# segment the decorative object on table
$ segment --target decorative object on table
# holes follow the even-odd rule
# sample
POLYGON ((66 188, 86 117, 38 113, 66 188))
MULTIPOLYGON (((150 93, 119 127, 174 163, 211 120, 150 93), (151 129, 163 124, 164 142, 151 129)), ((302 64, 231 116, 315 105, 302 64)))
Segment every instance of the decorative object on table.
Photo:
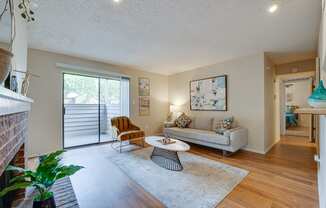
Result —
POLYGON ((184 113, 182 113, 175 121, 175 125, 180 128, 186 128, 190 125, 192 121, 190 117, 189 117, 184 113))
POLYGON ((150 114, 150 82, 149 78, 138 78, 138 82, 139 98, 139 115, 142 116, 149 116, 150 114))
POLYGON ((200 111, 227 111, 227 75, 223 75, 214 77, 190 81, 190 109, 200 111))
POLYGON ((53 184, 58 180, 67 176, 71 176, 78 171, 84 167, 80 166, 73 165, 65 166, 60 163, 61 159, 60 155, 64 152, 60 150, 44 156, 40 157, 40 163, 35 171, 18 167, 10 166, 7 167, 6 171, 11 171, 16 172, 19 174, 11 180, 10 185, 4 189, 0 193, 0 198, 6 194, 11 191, 19 189, 23 189, 29 187, 35 187, 38 193, 34 198, 33 204, 33 208, 54 208, 56 207, 53 194, 50 190, 53 184))
POLYGON ((124 116, 119 116, 121 117, 115 117, 111 119, 112 131, 112 136, 114 140, 118 142, 119 145, 117 147, 115 142, 111 143, 112 148, 119 151, 121 154, 122 148, 122 147, 127 146, 130 144, 139 144, 136 142, 140 141, 141 142, 141 146, 144 147, 144 141, 145 133, 137 126, 132 123, 128 117, 124 116), (128 142, 125 146, 123 142, 128 142))
POLYGON ((31 1, 32 0, 21 0, 21 1, 18 5, 19 10, 20 8, 21 16, 28 22, 35 21, 34 14, 35 14, 33 10, 37 8, 37 4, 36 3, 31 1))
POLYGON ((159 140, 163 145, 166 145, 176 143, 176 141, 166 137, 163 138, 159 140))
POLYGON ((326 108, 326 90, 323 84, 323 82, 321 79, 318 86, 313 92, 312 95, 308 98, 308 102, 310 106, 317 108, 326 108))
POLYGON ((14 72, 25 74, 24 81, 23 79, 21 90, 21 94, 25 96, 27 96, 28 91, 29 87, 30 79, 31 77, 35 77, 39 78, 41 77, 35 74, 33 74, 27 71, 14 70, 14 72))
POLYGON ((10 89, 15 92, 18 92, 18 84, 16 75, 12 75, 11 78, 10 85, 10 89))

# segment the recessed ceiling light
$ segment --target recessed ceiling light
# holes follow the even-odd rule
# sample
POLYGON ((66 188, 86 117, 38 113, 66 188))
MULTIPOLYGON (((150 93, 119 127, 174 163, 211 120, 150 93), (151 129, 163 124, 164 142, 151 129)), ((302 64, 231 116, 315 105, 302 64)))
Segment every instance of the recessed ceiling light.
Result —
POLYGON ((120 0, 113 0, 114 3, 120 3, 122 1, 120 0))
POLYGON ((273 13, 277 11, 279 7, 280 6, 276 3, 274 3, 268 8, 268 12, 273 13))

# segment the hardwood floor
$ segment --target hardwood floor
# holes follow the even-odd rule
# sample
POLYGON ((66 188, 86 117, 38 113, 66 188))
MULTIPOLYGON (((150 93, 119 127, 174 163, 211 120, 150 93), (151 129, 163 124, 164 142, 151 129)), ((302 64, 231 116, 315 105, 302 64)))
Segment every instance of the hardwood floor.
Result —
POLYGON ((285 207, 302 208, 311 208, 318 207, 317 185, 316 181, 317 175, 317 168, 316 163, 312 160, 315 153, 315 149, 314 145, 308 142, 308 138, 296 137, 285 137, 277 144, 265 155, 256 154, 248 152, 242 151, 228 158, 224 158, 213 151, 196 146, 192 147, 192 152, 198 154, 204 155, 209 158, 221 161, 250 171, 250 173, 223 201, 218 207, 225 208, 281 208, 285 207))
MULTIPOLYGON (((241 151, 229 157, 223 157, 219 151, 205 147, 194 145, 191 146, 191 152, 205 157, 245 169, 250 171, 249 175, 219 204, 218 208, 281 208, 285 207, 302 208, 311 208, 318 207, 317 189, 316 180, 316 164, 313 160, 315 149, 314 145, 308 142, 308 139, 300 137, 286 137, 273 147, 268 154, 262 155, 244 151, 241 151)), ((107 160, 108 156, 118 153, 113 151, 106 145, 95 146, 72 150, 65 153, 64 160, 69 162, 83 165, 87 168, 71 178, 79 202, 82 207, 120 207, 127 208, 131 207, 136 208, 156 208, 165 207, 158 200, 133 181, 112 163, 107 160)))

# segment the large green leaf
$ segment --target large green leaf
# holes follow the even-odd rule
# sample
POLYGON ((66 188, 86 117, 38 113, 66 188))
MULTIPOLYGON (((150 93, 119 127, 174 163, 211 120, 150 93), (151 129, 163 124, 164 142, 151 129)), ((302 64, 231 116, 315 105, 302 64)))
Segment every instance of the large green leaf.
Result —
POLYGON ((0 197, 4 196, 5 195, 9 192, 14 190, 23 189, 31 185, 33 183, 31 182, 18 182, 20 183, 16 183, 8 187, 7 187, 0 192, 0 197))
POLYGON ((10 165, 8 167, 7 165, 6 171, 15 171, 21 173, 25 171, 25 169, 23 168, 10 165))
POLYGON ((64 178, 64 177, 73 175, 74 174, 81 169, 84 168, 83 166, 71 165, 67 166, 63 166, 61 167, 56 171, 58 171, 56 176, 55 179, 56 180, 61 179, 59 178, 64 178))

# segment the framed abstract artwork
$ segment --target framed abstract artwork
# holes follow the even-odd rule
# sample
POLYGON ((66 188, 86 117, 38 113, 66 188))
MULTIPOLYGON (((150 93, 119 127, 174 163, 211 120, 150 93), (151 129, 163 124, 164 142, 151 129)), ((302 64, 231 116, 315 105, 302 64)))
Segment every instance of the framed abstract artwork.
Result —
POLYGON ((142 78, 138 78, 139 97, 139 115, 142 116, 149 116, 150 114, 150 79, 141 77, 142 78))
POLYGON ((202 79, 190 81, 190 110, 195 111, 227 111, 227 75, 218 76, 202 79))
POLYGON ((148 96, 141 96, 143 97, 139 97, 139 115, 142 116, 149 116, 150 114, 150 97, 148 96))
POLYGON ((139 96, 150 96, 150 79, 148 78, 139 78, 138 80, 139 92, 139 96))

